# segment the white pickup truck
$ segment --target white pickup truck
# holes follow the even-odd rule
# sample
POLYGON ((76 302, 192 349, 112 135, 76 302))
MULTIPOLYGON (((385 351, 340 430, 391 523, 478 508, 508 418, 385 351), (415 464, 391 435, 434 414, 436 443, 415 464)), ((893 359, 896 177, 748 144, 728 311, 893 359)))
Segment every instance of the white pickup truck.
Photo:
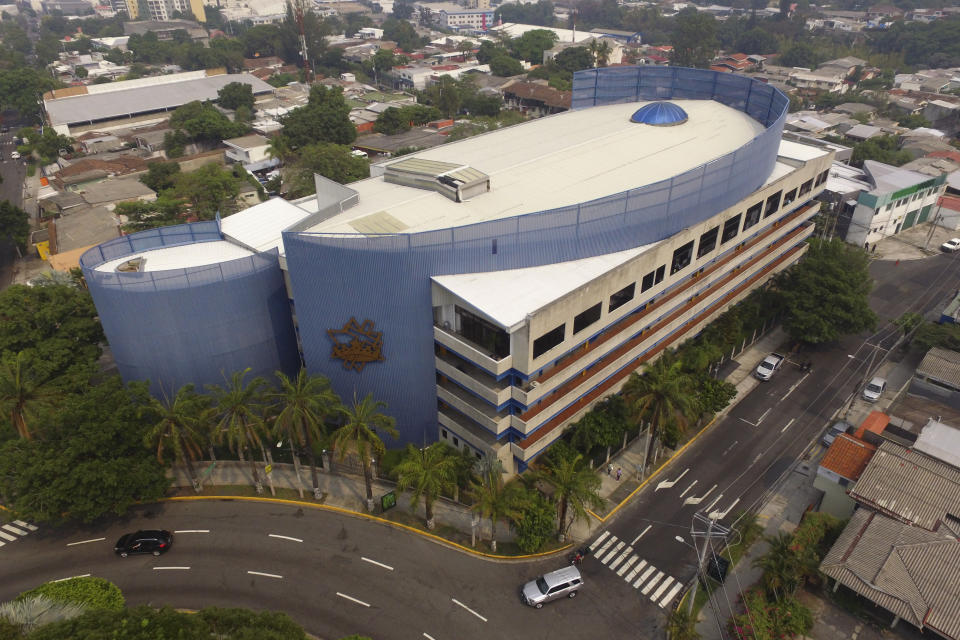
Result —
POLYGON ((771 353, 759 364, 755 372, 755 377, 762 381, 768 381, 772 376, 781 366, 785 359, 783 355, 776 353, 771 353))

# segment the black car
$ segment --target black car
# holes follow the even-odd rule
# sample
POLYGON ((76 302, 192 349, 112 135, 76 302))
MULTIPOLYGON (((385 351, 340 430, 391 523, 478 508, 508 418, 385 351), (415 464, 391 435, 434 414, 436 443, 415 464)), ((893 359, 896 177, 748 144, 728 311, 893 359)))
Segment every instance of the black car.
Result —
POLYGON ((164 530, 143 530, 126 534, 119 539, 115 546, 115 552, 122 557, 126 557, 131 554, 152 553, 155 557, 169 550, 172 545, 173 537, 171 532, 164 530))

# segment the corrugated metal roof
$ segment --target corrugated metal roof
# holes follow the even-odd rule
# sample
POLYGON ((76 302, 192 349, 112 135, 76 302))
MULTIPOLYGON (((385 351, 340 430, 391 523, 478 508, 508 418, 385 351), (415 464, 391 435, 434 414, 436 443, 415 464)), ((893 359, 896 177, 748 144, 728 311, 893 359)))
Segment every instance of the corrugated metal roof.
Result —
POLYGON ((436 161, 420 158, 409 158, 388 165, 386 169, 433 177, 461 168, 464 165, 446 162, 436 161))
POLYGON ((216 100, 219 89, 232 82, 239 82, 251 85, 254 94, 273 92, 273 87, 249 74, 224 74, 156 86, 143 86, 113 92, 67 97, 45 101, 45 106, 52 125, 76 124, 174 108, 195 100, 216 100))
POLYGON ((935 532, 925 531, 866 509, 860 509, 853 514, 850 521, 822 562, 820 570, 840 583, 920 628, 928 627, 949 638, 960 639, 960 582, 956 577, 960 572, 960 543, 949 530, 935 532))
POLYGON ((935 530, 944 520, 947 513, 960 517, 960 470, 931 457, 890 442, 883 442, 850 492, 850 496, 859 502, 867 504, 891 516, 914 524, 926 530, 935 530))
POLYGON ((933 346, 927 353, 916 370, 918 377, 932 379, 960 390, 960 353, 933 346))
POLYGON ((281 232, 311 216, 309 212, 281 198, 273 198, 222 219, 221 230, 224 236, 254 250, 262 252, 278 247, 281 243, 281 232))

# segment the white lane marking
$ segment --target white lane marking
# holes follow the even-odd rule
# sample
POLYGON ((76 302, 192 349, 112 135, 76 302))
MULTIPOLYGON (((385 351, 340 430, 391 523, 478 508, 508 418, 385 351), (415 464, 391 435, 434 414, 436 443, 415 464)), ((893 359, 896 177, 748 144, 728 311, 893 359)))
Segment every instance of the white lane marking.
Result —
POLYGON ((666 590, 674 581, 674 578, 671 576, 667 576, 666 578, 660 585, 650 596, 651 601, 656 601, 666 590))
POLYGON ((153 567, 154 570, 188 570, 192 567, 186 566, 168 566, 164 567, 153 567))
POLYGON ((698 483, 698 480, 694 480, 680 495, 679 497, 682 498, 698 483))
POLYGON ((370 606, 369 604, 360 600, 339 592, 336 592, 336 595, 342 598, 346 599, 355 603, 369 608, 370 606))
POLYGON ((623 565, 617 572, 617 575, 622 577, 639 558, 639 556, 633 555, 623 565))
POLYGON ((208 533, 211 531, 207 529, 199 530, 200 529, 196 530, 174 530, 174 533, 178 534, 187 533, 208 533))
POLYGON ((28 531, 21 529, 9 524, 7 524, 2 526, 2 528, 12 533, 22 536, 28 535, 28 531))
POLYGON ((790 387, 786 394, 782 396, 781 400, 785 400, 799 385, 803 383, 806 378, 811 374, 807 372, 800 380, 790 387))
POLYGON ((68 542, 66 546, 72 546, 90 543, 99 541, 103 541, 106 539, 101 537, 101 538, 87 540, 69 543, 68 542))
POLYGON ((648 525, 631 543, 631 545, 634 545, 651 529, 652 525, 648 525))
POLYGON ((615 570, 617 566, 633 553, 633 548, 628 546, 609 566, 610 570, 615 570))
POLYGON ((795 418, 791 418, 789 422, 781 429, 781 433, 785 432, 792 424, 795 420, 795 418))
POLYGON ((429 640, 435 640, 434 638, 425 632, 423 632, 423 636, 429 640))
POLYGON ((675 480, 669 481, 663 481, 658 484, 655 490, 655 492, 663 488, 671 488, 690 470, 687 467, 675 480))
POLYGON ((31 524, 25 522, 21 520, 14 520, 12 524, 29 529, 31 531, 37 531, 38 529, 37 527, 31 524))
POLYGON ((593 543, 589 548, 591 552, 604 540, 610 535, 610 531, 604 531, 593 543))
POLYGON ((7 533, 1 529, 0 530, 0 536, 4 539, 9 541, 13 541, 17 540, 17 537, 8 533, 7 533))
POLYGON ((6 543, 1 541, 0 542, 0 547, 5 546, 6 543))
POLYGON ((768 408, 760 417, 757 421, 755 426, 759 426, 760 424, 764 419, 767 415, 771 409, 772 408, 768 408))
POLYGON ((455 599, 452 599, 452 602, 456 604, 472 614, 484 622, 488 622, 487 618, 484 617, 475 611, 471 609, 464 604, 455 599))
POLYGON ((76 578, 90 577, 90 574, 80 574, 82 575, 72 576, 70 577, 53 580, 52 582, 58 582, 70 580, 76 578))
POLYGON ((390 566, 376 561, 365 557, 361 557, 361 560, 379 566, 393 572, 394 568, 390 566))
POLYGON ((638 588, 656 569, 656 567, 649 565, 648 567, 636 581, 633 585, 633 588, 638 588))
POLYGON ((625 543, 621 541, 600 561, 605 565, 624 547, 625 543))
POLYGON ((741 498, 737 498, 725 511, 721 512, 717 512, 717 511, 709 513, 708 517, 712 520, 721 520, 727 516, 733 508, 737 505, 741 498))
POLYGON ((695 505, 699 504, 710 495, 714 489, 716 489, 718 485, 714 484, 706 493, 699 497, 692 497, 684 499, 684 506, 691 504, 695 505))
POLYGON ((598 557, 606 553, 607 549, 618 540, 616 536, 611 536, 607 542, 595 553, 595 556, 598 557))
POLYGON ((665 573, 660 570, 646 585, 641 591, 642 595, 647 595, 662 578, 664 577, 665 573))
POLYGON ((738 441, 734 441, 723 453, 722 455, 725 456, 737 443, 738 445, 738 441))
POLYGON ((266 573, 248 570, 247 573, 253 575, 258 575, 260 576, 281 579, 284 577, 281 575, 266 573))
POLYGON ((298 538, 292 537, 276 534, 268 534, 269 537, 287 540, 297 542, 302 544, 303 540, 298 538))
POLYGON ((677 582, 663 598, 659 604, 660 608, 664 608, 675 598, 677 594, 682 588, 682 583, 677 582))
POLYGON ((628 583, 632 581, 635 576, 648 564, 646 560, 642 560, 629 573, 624 579, 628 583))
POLYGON ((709 512, 713 507, 723 496, 722 492, 721 494, 716 495, 718 496, 703 510, 709 512))
POLYGON ((758 423, 754 423, 741 417, 740 420, 754 427, 758 427, 758 423))

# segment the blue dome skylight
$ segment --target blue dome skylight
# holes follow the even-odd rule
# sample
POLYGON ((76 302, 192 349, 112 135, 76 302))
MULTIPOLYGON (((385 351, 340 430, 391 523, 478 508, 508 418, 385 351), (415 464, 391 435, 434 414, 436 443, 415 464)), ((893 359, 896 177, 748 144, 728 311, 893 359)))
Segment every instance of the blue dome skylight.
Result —
POLYGON ((636 111, 631 117, 631 122, 640 123, 656 126, 673 126, 681 124, 688 120, 688 115, 682 108, 673 103, 664 101, 660 101, 647 104, 636 111))

